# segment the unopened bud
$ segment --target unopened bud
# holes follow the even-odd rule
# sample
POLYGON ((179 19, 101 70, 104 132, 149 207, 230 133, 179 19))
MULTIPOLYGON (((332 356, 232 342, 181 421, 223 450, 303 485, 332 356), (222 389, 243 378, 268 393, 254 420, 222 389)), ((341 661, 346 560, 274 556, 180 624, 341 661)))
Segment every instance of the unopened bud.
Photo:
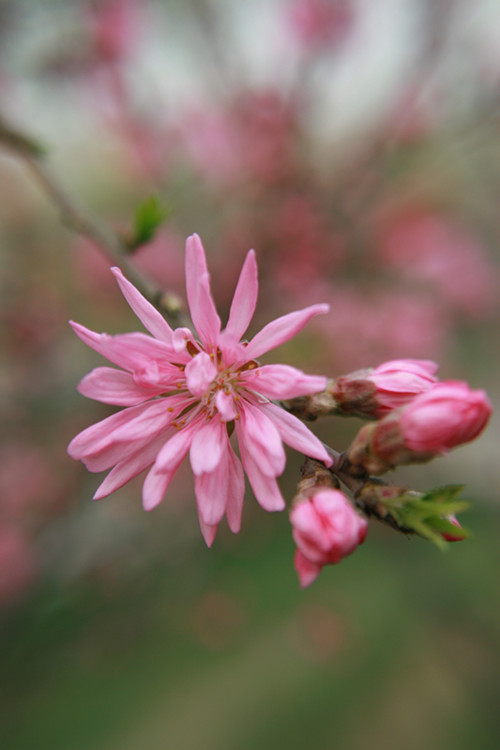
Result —
POLYGON ((354 415, 367 418, 380 418, 409 403, 418 395, 430 389, 436 382, 435 372, 439 369, 436 363, 426 360, 395 360, 384 363, 376 368, 361 370, 337 378, 331 387, 331 392, 334 398, 339 412, 346 415, 354 415))
POLYGON ((458 520, 452 515, 446 517, 446 520, 456 527, 456 532, 440 532, 443 539, 450 542, 463 541, 467 535, 458 521, 458 520))
POLYGON ((310 585, 317 577, 325 565, 337 563, 344 557, 352 553, 357 546, 364 541, 367 531, 367 522, 354 508, 348 499, 340 490, 321 487, 310 495, 308 499, 296 503, 292 509, 290 519, 293 529, 293 537, 297 546, 294 563, 302 588, 310 585))
POLYGON ((400 424, 406 446, 412 451, 439 454, 445 453, 452 448, 472 440, 479 435, 486 425, 492 412, 491 404, 484 390, 471 390, 467 383, 458 381, 447 381, 436 384, 431 390, 415 399, 401 414, 400 424))
POLYGON ((492 409, 486 393, 482 390, 472 391, 466 383, 455 381, 436 383, 432 389, 415 397, 412 402, 402 409, 393 412, 374 424, 366 425, 361 429, 346 453, 345 463, 352 475, 374 474, 379 475, 399 465, 426 461, 478 436, 487 423, 492 409))

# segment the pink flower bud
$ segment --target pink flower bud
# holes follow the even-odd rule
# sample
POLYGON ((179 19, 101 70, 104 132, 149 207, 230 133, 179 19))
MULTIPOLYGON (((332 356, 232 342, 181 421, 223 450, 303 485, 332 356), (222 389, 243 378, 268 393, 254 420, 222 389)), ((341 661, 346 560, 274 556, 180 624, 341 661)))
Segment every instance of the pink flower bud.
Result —
POLYGON ((443 531, 441 535, 445 540, 450 542, 461 541, 465 539, 466 535, 457 519, 453 516, 447 516, 446 519, 448 521, 452 524, 457 527, 457 532, 453 533, 447 532, 449 533, 444 532, 443 531))
POLYGON ((302 588, 308 586, 316 579, 324 565, 337 563, 344 557, 352 553, 357 546, 364 541, 367 531, 367 522, 354 509, 343 493, 334 489, 321 489, 307 500, 296 505, 291 511, 290 518, 293 528, 293 537, 297 546, 294 563, 302 588))
POLYGON ((428 360, 416 360, 406 359, 386 362, 374 369, 362 370, 337 378, 333 385, 332 394, 341 412, 345 414, 355 414, 362 417, 381 418, 396 409, 407 404, 420 394, 430 389, 436 382, 435 372, 439 369, 437 364, 428 360))
POLYGON ((484 390, 471 390, 467 383, 458 381, 447 381, 435 384, 429 391, 418 396, 405 408, 400 417, 399 423, 405 446, 410 450, 421 453, 446 453, 449 449, 474 439, 485 427, 493 409, 484 390))
POLYGON ((407 404, 420 394, 430 389, 438 381, 435 376, 438 366, 435 362, 427 360, 419 360, 406 359, 389 361, 375 368, 368 378, 376 387, 376 396, 377 408, 374 416, 381 417, 395 409, 407 404))

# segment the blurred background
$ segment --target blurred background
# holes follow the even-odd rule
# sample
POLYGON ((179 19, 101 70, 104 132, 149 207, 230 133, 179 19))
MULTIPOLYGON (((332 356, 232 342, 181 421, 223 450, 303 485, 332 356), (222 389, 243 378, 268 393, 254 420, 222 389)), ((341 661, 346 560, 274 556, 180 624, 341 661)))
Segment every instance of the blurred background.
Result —
MULTIPOLYGON (((141 329, 109 274, 109 262, 92 243, 69 231, 21 158, 0 145, 0 406, 0 660, 1 666, 0 743, 7 750, 133 750, 143 746, 190 750, 241 750, 316 747, 452 750, 497 750, 500 741, 498 656, 500 647, 498 453, 500 424, 495 416, 481 439, 434 463, 397 472, 397 480, 421 491, 442 483, 464 483, 475 507, 463 518, 473 535, 444 554, 421 539, 407 539, 373 523, 364 546, 301 593, 292 564, 294 548, 286 514, 265 514, 249 492, 238 537, 222 526, 210 551, 200 535, 189 469, 181 470, 162 505, 150 515, 141 511, 140 478, 100 503, 90 501, 100 479, 66 457, 66 445, 78 431, 115 410, 78 395, 79 378, 103 361, 74 337, 68 318, 107 333, 141 329)), ((467 379, 474 388, 485 387, 495 405, 499 395, 500 85, 500 7, 497 0, 256 0, 240 3, 223 0, 0 0, 0 110, 5 122, 43 143, 53 172, 80 206, 126 235, 138 203, 155 194, 170 214, 154 240, 138 249, 129 261, 146 277, 183 298, 183 239, 196 230, 206 246, 215 298, 224 317, 246 251, 255 247, 260 269, 260 296, 253 331, 276 316, 314 302, 330 302, 331 310, 267 361, 287 362, 312 373, 334 376, 391 358, 420 357, 439 360, 441 378, 467 379)), ((361 422, 334 420, 312 426, 333 448, 346 448, 361 422)), ((301 457, 292 454, 281 484, 286 498, 293 498, 301 457)))

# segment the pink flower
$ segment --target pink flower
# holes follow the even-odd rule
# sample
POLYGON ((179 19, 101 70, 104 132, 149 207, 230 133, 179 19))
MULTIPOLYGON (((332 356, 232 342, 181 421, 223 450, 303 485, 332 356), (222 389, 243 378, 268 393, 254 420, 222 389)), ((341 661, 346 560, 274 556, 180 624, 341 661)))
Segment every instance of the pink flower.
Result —
POLYGON ((444 453, 456 446, 472 440, 479 435, 488 422, 492 409, 490 402, 484 390, 471 390, 467 383, 458 381, 444 381, 435 385, 428 391, 416 397, 403 411, 399 420, 405 446, 411 450, 422 453, 444 453))
POLYGON ((68 446, 70 456, 82 460, 90 471, 111 470, 94 495, 95 500, 108 495, 151 466, 143 486, 143 506, 148 511, 160 503, 180 463, 189 452, 202 533, 208 545, 212 543, 219 523, 225 514, 232 532, 240 531, 245 472, 259 504, 268 511, 282 510, 285 504, 275 479, 284 471, 286 458, 282 442, 329 465, 331 460, 322 444, 300 421, 273 403, 272 399, 287 399, 324 390, 327 381, 324 377, 309 376, 287 365, 260 365, 256 358, 295 336, 313 316, 328 311, 328 305, 315 305, 283 316, 268 324, 247 343, 241 341, 255 310, 258 289, 256 260, 253 250, 247 254, 232 301, 227 326, 223 331, 211 294, 205 255, 199 236, 193 234, 186 242, 186 282, 188 303, 198 338, 187 328, 172 329, 161 315, 116 268, 112 269, 125 298, 151 335, 132 333, 113 336, 93 332, 78 323, 71 323, 78 337, 120 368, 99 367, 87 375, 78 386, 84 396, 126 408, 79 433, 68 446), (231 446, 230 435, 235 426, 241 462, 231 446))
POLYGON ((337 563, 344 557, 352 553, 357 546, 364 541, 367 531, 367 522, 354 509, 343 493, 334 489, 324 489, 317 492, 307 501, 298 503, 291 511, 290 520, 293 527, 293 537, 297 546, 294 563, 302 588, 307 587, 316 579, 324 565, 337 563))
POLYGON ((406 359, 389 361, 374 369, 357 371, 336 379, 333 386, 332 393, 342 412, 346 414, 355 414, 359 416, 381 418, 396 409, 407 404, 419 394, 429 390, 436 382, 434 375, 438 368, 437 364, 428 360, 419 360, 406 359))

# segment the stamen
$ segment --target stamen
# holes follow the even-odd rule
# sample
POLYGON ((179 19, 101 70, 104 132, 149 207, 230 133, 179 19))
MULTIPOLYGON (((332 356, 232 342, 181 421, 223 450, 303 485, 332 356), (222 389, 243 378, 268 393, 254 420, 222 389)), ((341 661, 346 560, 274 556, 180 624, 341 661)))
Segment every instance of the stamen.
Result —
POLYGON ((186 347, 186 349, 191 356, 193 357, 197 355, 200 351, 200 350, 191 340, 187 340, 186 347))
POLYGON ((260 366, 258 361, 256 360, 250 360, 250 361, 243 365, 238 369, 239 372, 243 372, 248 370, 252 370, 257 368, 260 366))

